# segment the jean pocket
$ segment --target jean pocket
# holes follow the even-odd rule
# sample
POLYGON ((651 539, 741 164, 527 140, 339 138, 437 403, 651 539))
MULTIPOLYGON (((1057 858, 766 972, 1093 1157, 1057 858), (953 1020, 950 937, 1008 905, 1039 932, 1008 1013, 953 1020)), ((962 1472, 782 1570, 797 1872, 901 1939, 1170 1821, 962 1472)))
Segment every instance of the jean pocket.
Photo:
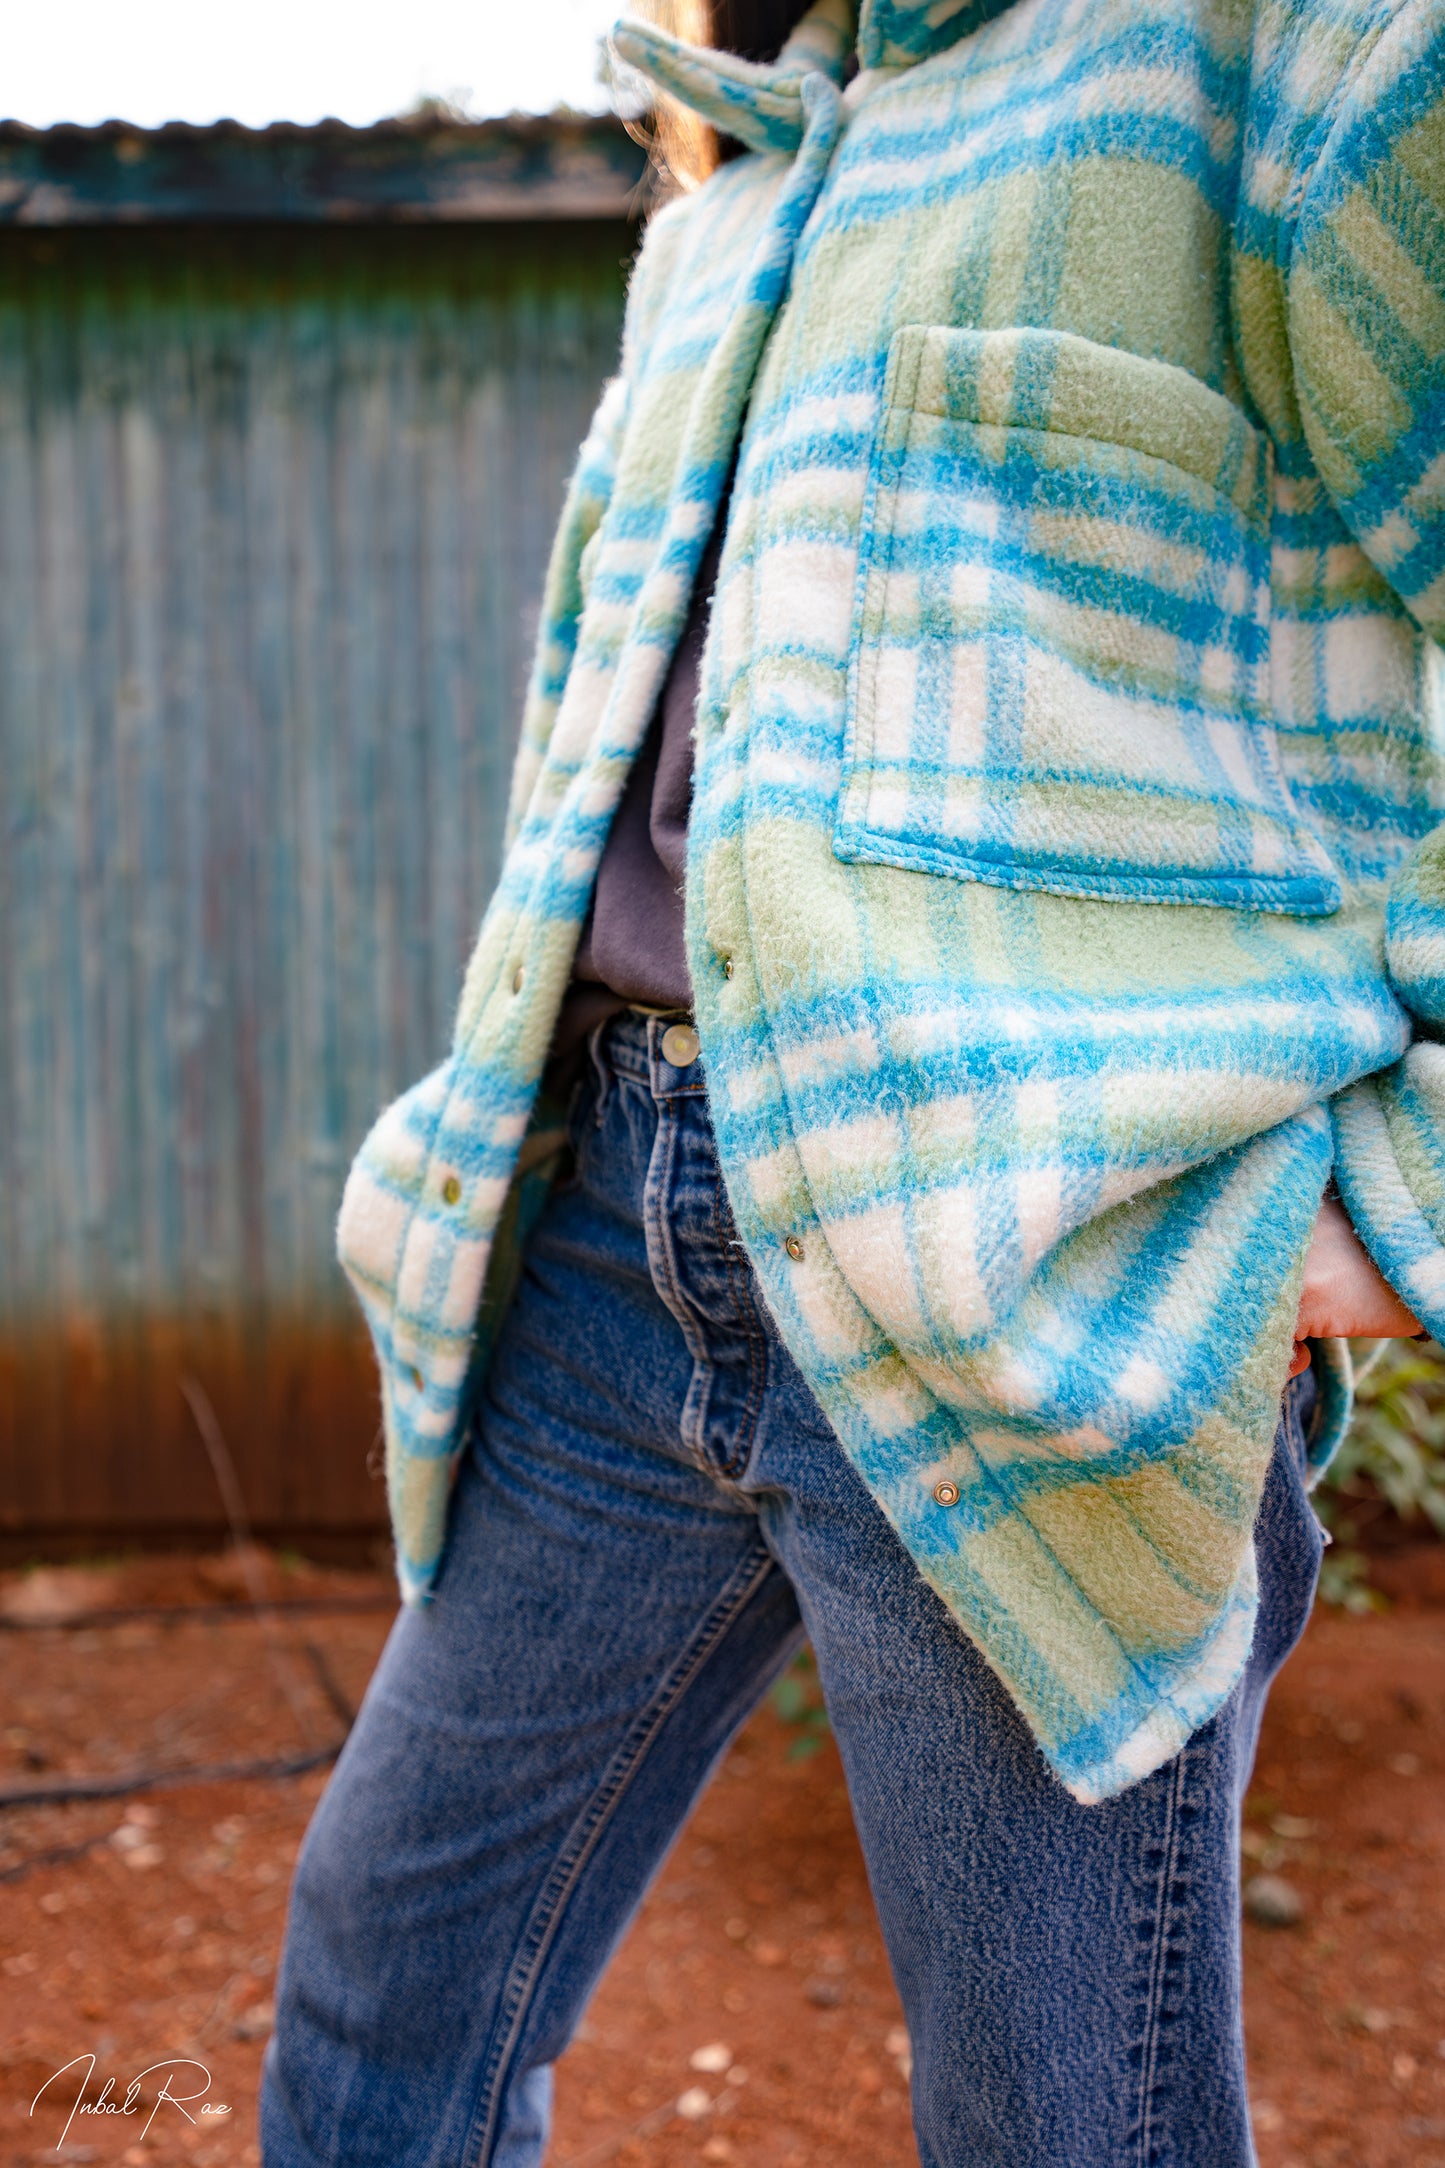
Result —
POLYGON ((865 524, 849 673, 847 745, 834 846, 837 856, 1018 888, 1124 900, 1214 904, 1309 916, 1336 910, 1341 891, 1327 852, 1293 811, 1266 707, 1271 445, 1230 402, 1181 369, 1056 332, 908 326, 892 342, 865 524))

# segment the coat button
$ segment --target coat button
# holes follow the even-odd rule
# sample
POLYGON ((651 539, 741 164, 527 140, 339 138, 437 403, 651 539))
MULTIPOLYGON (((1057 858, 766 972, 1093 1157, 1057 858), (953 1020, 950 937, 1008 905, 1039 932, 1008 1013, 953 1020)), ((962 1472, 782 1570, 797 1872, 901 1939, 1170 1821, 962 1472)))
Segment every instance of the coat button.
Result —
POLYGON ((664 1059, 676 1068, 685 1069, 697 1059, 700 1049, 699 1035, 690 1024, 673 1024, 662 1035, 661 1048, 664 1059))
POLYGON ((730 955, 723 961, 723 969, 725 978, 729 980, 733 979, 735 969, 734 960, 730 955))
POLYGON ((946 1479, 935 1484, 932 1497, 943 1507, 952 1507, 958 1503, 960 1495, 959 1485, 946 1479))
POLYGON ((441 1193, 444 1204, 454 1206, 461 1200, 462 1186, 460 1179, 453 1173, 447 1177, 442 1185, 441 1193))
POLYGON ((519 963, 514 971, 511 983, 513 994, 520 993, 524 982, 525 973, 523 965, 519 963))
POLYGON ((805 1255, 804 1245, 796 1234, 787 1236, 784 1246, 787 1254, 795 1261, 802 1261, 805 1255))
POLYGON ((413 1366, 410 1370, 409 1374, 412 1385, 416 1390, 421 1391, 424 1385, 422 1373, 418 1367, 413 1366))

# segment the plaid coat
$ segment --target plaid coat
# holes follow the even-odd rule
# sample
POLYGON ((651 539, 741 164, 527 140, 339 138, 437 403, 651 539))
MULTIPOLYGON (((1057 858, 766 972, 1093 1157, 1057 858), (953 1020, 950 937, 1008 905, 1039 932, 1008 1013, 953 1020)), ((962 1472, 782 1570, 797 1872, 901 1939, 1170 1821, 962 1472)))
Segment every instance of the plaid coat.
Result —
MULTIPOLYGON (((1004 1680, 1055 1770, 1080 1800, 1102 1799, 1169 1758, 1226 1696, 1248 1651, 1256 1595, 1250 1531, 1274 1432, 1308 1234, 1332 1168, 1356 1225, 1408 1304, 1445 1330, 1445 852, 1437 694, 1445 588, 1445 0, 863 0, 856 78, 840 90, 855 29, 846 0, 820 0, 775 66, 755 67, 624 24, 616 53, 750 147, 651 223, 631 285, 621 364, 582 452, 555 547, 513 790, 509 851, 468 972, 450 1058, 379 1120, 348 1182, 339 1241, 381 1355, 391 1497, 404 1592, 423 1599, 442 1550, 450 1469, 551 1145, 537 1086, 609 823, 665 674, 735 446, 740 446, 699 704, 687 891, 688 946, 712 1112, 735 1219, 781 1330, 856 1466, 933 1588, 1004 1680)), ((1325 1349, 1327 1451, 1348 1400, 1347 1362, 1325 1349)))

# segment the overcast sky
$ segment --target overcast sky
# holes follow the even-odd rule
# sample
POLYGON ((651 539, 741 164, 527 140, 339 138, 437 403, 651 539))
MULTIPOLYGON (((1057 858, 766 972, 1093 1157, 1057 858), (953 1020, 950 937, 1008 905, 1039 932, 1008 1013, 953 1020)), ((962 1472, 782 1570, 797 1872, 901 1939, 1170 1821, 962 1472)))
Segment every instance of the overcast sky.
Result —
POLYGON ((0 48, 0 116, 44 127, 61 120, 92 124, 114 116, 148 127, 173 119, 202 123, 229 116, 256 127, 276 119, 307 123, 331 114, 359 126, 408 108, 423 96, 453 97, 480 115, 547 110, 560 103, 596 110, 607 102, 596 81, 596 40, 625 9, 625 0, 243 0, 222 6, 207 0, 68 0, 64 6, 12 6, 0 48))

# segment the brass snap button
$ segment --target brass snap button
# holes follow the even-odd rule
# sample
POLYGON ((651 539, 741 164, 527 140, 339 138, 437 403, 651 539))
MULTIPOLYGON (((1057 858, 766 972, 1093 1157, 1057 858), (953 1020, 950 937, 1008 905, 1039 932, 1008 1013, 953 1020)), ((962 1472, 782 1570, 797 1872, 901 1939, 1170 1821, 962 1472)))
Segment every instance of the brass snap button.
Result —
POLYGON ((462 1186, 460 1179, 454 1174, 447 1177, 443 1183, 441 1193, 444 1203, 449 1206, 454 1206, 461 1200, 462 1186))
POLYGON ((735 969, 734 960, 730 955, 724 960, 723 969, 725 978, 729 980, 733 979, 735 969))
POLYGON ((802 1261, 805 1255, 804 1245, 798 1235, 790 1235, 786 1238, 784 1246, 787 1254, 795 1261, 802 1261))
POLYGON ((942 1507, 952 1507, 958 1503, 960 1496, 959 1486, 951 1480, 944 1479, 935 1485, 933 1491, 933 1497, 942 1507))
POLYGON ((689 1024, 675 1024, 668 1027, 662 1036, 661 1049, 664 1058, 673 1066, 684 1070, 697 1059, 700 1049, 700 1041, 696 1030, 689 1024))

